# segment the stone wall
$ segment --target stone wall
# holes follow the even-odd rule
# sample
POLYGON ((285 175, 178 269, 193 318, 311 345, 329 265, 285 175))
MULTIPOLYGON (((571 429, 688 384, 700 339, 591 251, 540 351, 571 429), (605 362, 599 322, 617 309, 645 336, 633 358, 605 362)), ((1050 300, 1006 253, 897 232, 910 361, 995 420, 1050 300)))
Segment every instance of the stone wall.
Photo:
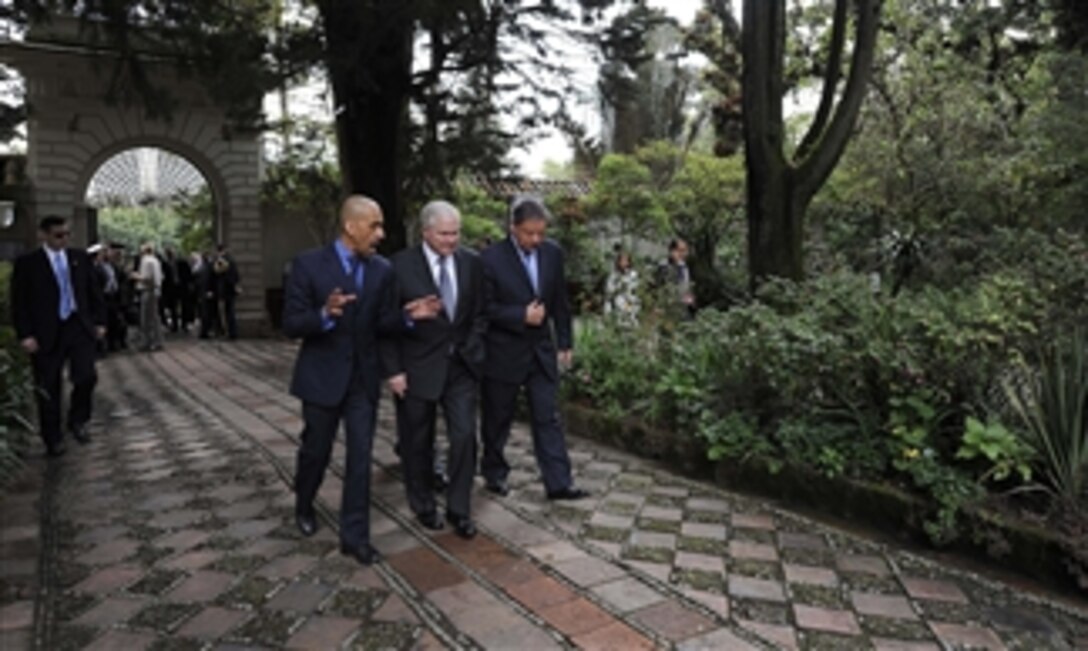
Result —
POLYGON ((170 64, 149 62, 144 65, 156 84, 168 89, 175 102, 168 118, 150 118, 142 98, 125 89, 124 77, 117 77, 117 59, 110 55, 73 47, 48 46, 32 42, 4 45, 1 60, 17 67, 26 80, 26 92, 29 111, 26 174, 32 188, 31 206, 25 211, 34 222, 45 214, 59 214, 73 218, 73 246, 89 244, 84 201, 91 178, 109 157, 133 147, 159 147, 186 158, 204 175, 216 202, 216 236, 230 247, 240 269, 243 291, 237 303, 239 324, 244 335, 267 331, 262 223, 259 198, 261 178, 260 144, 257 133, 240 133, 229 126, 224 111, 213 103, 195 80, 179 78, 170 64), (108 101, 106 95, 109 88, 118 89, 108 101))

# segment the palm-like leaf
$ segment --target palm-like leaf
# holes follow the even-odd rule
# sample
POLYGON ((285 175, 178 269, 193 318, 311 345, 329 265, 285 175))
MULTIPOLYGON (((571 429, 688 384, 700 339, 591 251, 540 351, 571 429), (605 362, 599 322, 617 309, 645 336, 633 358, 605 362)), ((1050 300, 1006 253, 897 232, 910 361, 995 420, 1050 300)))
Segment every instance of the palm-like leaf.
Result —
POLYGON ((1085 332, 1078 330, 1066 345, 1056 344, 1049 346, 1041 353, 1038 371, 1029 374, 1019 383, 1004 381, 1005 393, 1013 410, 1020 419, 1025 442, 1032 446, 1040 459, 1042 474, 1059 498, 1074 504, 1083 493, 1088 462, 1088 348, 1085 344, 1085 332))

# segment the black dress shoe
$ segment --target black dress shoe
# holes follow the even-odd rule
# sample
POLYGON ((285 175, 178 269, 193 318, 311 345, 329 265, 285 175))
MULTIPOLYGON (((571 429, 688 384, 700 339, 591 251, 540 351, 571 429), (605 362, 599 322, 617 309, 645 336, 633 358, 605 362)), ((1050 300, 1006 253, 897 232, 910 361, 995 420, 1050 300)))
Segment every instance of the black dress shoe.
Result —
POLYGON ((81 444, 86 444, 90 442, 91 438, 86 424, 82 424, 71 427, 71 431, 75 440, 81 444))
POLYGON ((490 481, 486 483, 486 489, 492 493, 501 496, 505 496, 509 494, 509 486, 505 480, 498 480, 494 481, 490 481))
POLYGON ((296 524, 301 534, 306 537, 314 536, 318 529, 318 525, 316 515, 312 512, 296 512, 296 524))
POLYGON ((453 527, 456 534, 460 537, 466 539, 471 539, 476 535, 477 530, 472 520, 468 517, 455 514, 451 512, 447 512, 446 517, 448 521, 453 527))
POLYGON ((356 547, 352 547, 341 543, 340 550, 342 554, 352 557, 361 564, 369 566, 381 559, 380 553, 366 542, 356 547))
POLYGON ((54 458, 62 457, 66 451, 66 447, 62 440, 55 444, 47 445, 47 456, 54 458))
POLYGON ((426 528, 433 530, 439 530, 443 528, 443 523, 437 512, 433 510, 416 514, 417 521, 426 528))
POLYGON ((578 500, 586 497, 590 494, 586 490, 571 486, 565 488, 548 492, 546 497, 550 500, 578 500))
POLYGON ((435 492, 440 492, 445 490, 448 485, 448 479, 444 472, 438 471, 433 473, 432 487, 435 492))

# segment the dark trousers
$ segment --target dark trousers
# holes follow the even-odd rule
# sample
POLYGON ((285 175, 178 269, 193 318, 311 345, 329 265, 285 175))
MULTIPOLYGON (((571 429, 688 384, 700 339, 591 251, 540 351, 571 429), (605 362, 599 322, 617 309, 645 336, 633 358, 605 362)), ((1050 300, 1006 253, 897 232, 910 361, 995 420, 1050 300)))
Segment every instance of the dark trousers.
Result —
POLYGON ((201 318, 200 337, 205 338, 212 334, 221 335, 223 331, 219 311, 219 303, 217 299, 203 296, 200 300, 201 308, 201 318))
POLYGON ((121 302, 119 295, 114 294, 112 295, 107 295, 105 300, 107 315, 107 330, 106 343, 109 350, 118 350, 127 347, 127 324, 125 320, 124 307, 121 302))
POLYGON ((236 339, 238 335, 237 328, 237 323, 235 307, 236 297, 233 295, 227 295, 222 298, 223 306, 223 314, 226 324, 226 331, 229 339, 236 339))
POLYGON ((176 289, 164 290, 159 301, 159 313, 161 322, 173 332, 177 332, 180 326, 179 313, 179 296, 176 289))
POLYGON ((557 383, 535 366, 523 384, 509 383, 489 378, 483 382, 483 452, 480 472, 489 483, 507 480, 510 468, 504 454, 515 412, 517 397, 523 385, 526 389, 531 419, 531 431, 535 457, 546 489, 549 493, 572 486, 571 466, 557 410, 557 383))
POLYGON ((38 352, 32 356, 32 363, 37 390, 37 400, 40 434, 47 447, 55 446, 62 441, 61 414, 63 367, 68 362, 69 376, 73 386, 67 417, 68 429, 87 423, 91 419, 93 390, 97 379, 95 368, 96 347, 94 339, 73 316, 61 325, 55 346, 48 352, 38 352))
POLYGON ((409 395, 397 401, 398 438, 407 497, 412 511, 418 514, 436 510, 433 488, 435 461, 435 425, 438 405, 441 405, 445 417, 448 442, 448 462, 447 511, 466 518, 470 513, 470 497, 475 470, 476 448, 476 409, 477 387, 476 380, 460 362, 451 361, 446 383, 442 396, 436 401, 422 399, 409 395))
POLYGON ((186 290, 182 292, 180 299, 181 309, 181 322, 182 328, 187 329, 196 320, 196 305, 197 299, 193 292, 186 290))
POLYGON ((311 510, 329 463, 337 430, 342 419, 345 431, 346 459, 340 510, 340 543, 354 548, 369 541, 369 501, 371 466, 371 456, 376 420, 376 404, 367 395, 360 377, 357 372, 341 405, 329 407, 303 401, 304 428, 297 458, 297 469, 295 481, 296 509, 311 510))

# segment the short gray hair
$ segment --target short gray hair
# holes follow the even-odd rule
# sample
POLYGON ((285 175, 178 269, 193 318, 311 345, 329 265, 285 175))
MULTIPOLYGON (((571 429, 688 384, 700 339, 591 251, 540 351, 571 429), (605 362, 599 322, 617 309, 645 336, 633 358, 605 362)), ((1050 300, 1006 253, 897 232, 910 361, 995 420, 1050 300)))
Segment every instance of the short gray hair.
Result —
POLYGON ((420 212, 420 224, 422 229, 426 229, 432 226, 437 219, 444 216, 453 216, 460 224, 461 218, 460 212, 456 206, 449 202, 444 200, 433 200, 424 205, 420 212))
POLYGON ((511 202, 510 219, 512 225, 519 225, 528 220, 542 220, 549 224, 552 220, 552 216, 540 197, 533 195, 520 195, 514 197, 511 202))

